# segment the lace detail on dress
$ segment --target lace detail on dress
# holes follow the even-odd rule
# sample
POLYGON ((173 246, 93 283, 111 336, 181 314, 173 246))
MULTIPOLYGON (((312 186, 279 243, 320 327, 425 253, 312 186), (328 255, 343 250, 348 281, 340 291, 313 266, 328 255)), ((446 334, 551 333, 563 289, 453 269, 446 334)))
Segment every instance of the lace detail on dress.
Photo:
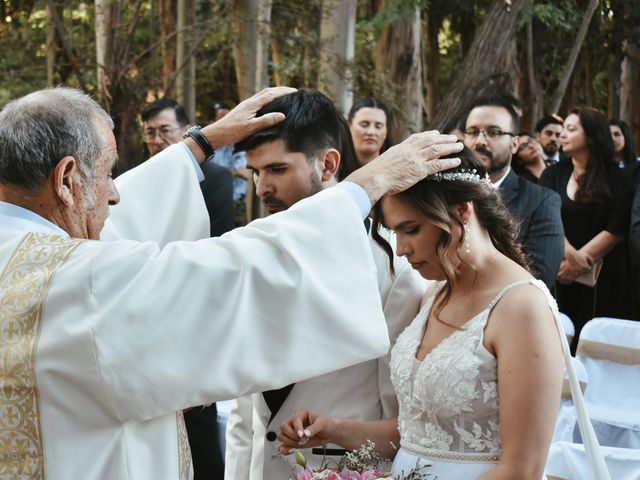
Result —
POLYGON ((435 347, 415 369, 415 357, 434 298, 429 299, 413 321, 398 338, 392 350, 391 365, 391 376, 399 401, 398 427, 401 437, 401 445, 411 451, 426 456, 447 452, 453 458, 472 461, 498 461, 501 453, 496 359, 483 346, 483 331, 492 308, 509 289, 522 283, 530 283, 547 290, 534 279, 512 284, 503 289, 485 309, 435 347))

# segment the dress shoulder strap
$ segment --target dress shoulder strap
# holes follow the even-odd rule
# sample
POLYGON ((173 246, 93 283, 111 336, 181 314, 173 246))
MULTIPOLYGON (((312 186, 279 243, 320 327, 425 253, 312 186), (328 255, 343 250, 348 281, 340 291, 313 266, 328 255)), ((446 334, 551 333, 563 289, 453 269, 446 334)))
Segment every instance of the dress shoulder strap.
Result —
POLYGON ((517 281, 510 284, 504 287, 494 298, 490 303, 486 309, 490 312, 505 294, 514 287, 521 285, 530 283, 534 284, 534 279, 532 278, 530 279, 517 281))

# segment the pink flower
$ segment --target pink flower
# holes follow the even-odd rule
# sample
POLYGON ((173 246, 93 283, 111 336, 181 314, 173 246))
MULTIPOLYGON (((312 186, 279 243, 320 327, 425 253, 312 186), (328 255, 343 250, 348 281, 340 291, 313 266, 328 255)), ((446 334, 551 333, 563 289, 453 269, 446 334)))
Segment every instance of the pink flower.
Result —
POLYGON ((369 470, 362 472, 353 471, 346 468, 341 471, 341 476, 342 480, 375 480, 379 478, 380 472, 376 470, 369 470))
POLYGON ((309 467, 307 467, 303 470, 300 470, 296 473, 295 480, 312 480, 314 474, 313 470, 309 467))
POLYGON ((334 471, 329 471, 323 478, 326 480, 341 480, 341 477, 334 471))

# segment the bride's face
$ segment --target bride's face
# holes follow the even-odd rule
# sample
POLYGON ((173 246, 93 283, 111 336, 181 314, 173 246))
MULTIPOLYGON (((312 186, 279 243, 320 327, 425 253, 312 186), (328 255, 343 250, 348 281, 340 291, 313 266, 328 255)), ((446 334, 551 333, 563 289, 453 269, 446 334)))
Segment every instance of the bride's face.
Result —
MULTIPOLYGON (((397 243, 396 251, 399 256, 405 256, 413 268, 417 270, 423 278, 431 280, 445 280, 446 278, 438 260, 437 246, 443 233, 443 231, 417 209, 403 196, 394 195, 385 197, 381 201, 381 208, 385 226, 395 231, 397 243)), ((452 242, 448 252, 449 260, 455 267, 460 261, 456 253, 461 232, 459 228, 454 227, 452 242)))

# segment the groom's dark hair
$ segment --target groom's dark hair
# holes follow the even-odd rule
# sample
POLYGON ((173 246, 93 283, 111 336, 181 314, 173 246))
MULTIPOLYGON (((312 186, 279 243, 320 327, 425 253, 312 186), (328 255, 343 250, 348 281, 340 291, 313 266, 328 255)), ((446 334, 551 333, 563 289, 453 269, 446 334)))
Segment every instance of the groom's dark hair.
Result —
POLYGON ((295 92, 276 99, 264 106, 257 112, 256 116, 261 116, 268 113, 277 112, 284 113, 286 118, 283 122, 255 133, 235 145, 235 151, 250 151, 259 148, 262 144, 282 139, 288 152, 302 152, 310 159, 321 150, 328 148, 334 148, 341 152, 342 144, 340 130, 340 119, 333 103, 325 94, 313 89, 300 89, 295 92))

